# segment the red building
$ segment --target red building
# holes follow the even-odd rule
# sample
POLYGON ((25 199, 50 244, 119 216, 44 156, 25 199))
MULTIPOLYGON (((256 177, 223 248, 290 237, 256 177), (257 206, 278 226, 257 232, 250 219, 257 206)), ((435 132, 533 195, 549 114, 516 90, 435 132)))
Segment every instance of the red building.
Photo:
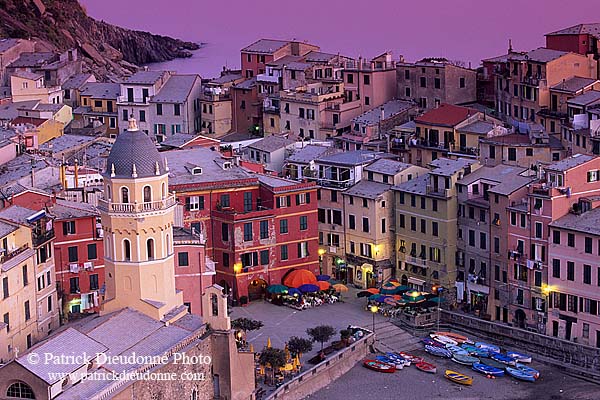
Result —
POLYGON ((72 202, 58 199, 49 209, 50 213, 55 216, 56 238, 54 246, 56 269, 59 297, 62 301, 64 315, 69 316, 76 314, 98 312, 104 295, 104 266, 103 233, 99 220, 99 213, 95 207, 89 204, 72 202))
POLYGON ((216 282, 232 292, 234 299, 246 296, 251 300, 262 297, 267 285, 280 283, 287 272, 293 269, 308 269, 317 274, 318 268, 318 228, 315 184, 292 181, 280 178, 252 173, 236 165, 236 159, 224 157, 216 151, 200 148, 166 153, 171 173, 170 190, 175 191, 180 204, 184 204, 180 222, 205 236, 208 255, 216 262, 216 282))
POLYGON ((206 256, 205 247, 205 239, 202 235, 194 233, 189 229, 173 227, 173 235, 175 258, 175 282, 177 290, 183 290, 184 303, 188 308, 189 312, 198 315, 202 315, 202 303, 201 299, 205 289, 214 283, 215 271, 214 263, 206 256))
POLYGON ((550 49, 572 52, 584 55, 591 54, 600 55, 598 48, 598 40, 600 37, 600 23, 592 24, 580 24, 553 32, 546 34, 546 47, 550 49))

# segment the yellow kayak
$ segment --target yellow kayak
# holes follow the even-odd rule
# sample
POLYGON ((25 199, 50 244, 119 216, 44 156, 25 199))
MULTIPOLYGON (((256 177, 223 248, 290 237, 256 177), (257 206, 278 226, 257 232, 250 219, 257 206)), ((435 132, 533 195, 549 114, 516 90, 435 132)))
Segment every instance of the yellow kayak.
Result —
POLYGON ((445 373, 445 377, 450 380, 456 383, 466 385, 472 385, 473 379, 473 378, 452 370, 446 370, 445 373))

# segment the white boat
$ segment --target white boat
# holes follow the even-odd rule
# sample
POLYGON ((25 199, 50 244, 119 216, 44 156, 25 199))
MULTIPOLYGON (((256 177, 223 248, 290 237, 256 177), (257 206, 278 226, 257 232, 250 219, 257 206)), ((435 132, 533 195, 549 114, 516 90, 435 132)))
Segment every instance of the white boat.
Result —
POLYGON ((430 334, 432 335, 430 335, 432 339, 444 345, 444 346, 449 345, 454 345, 454 346, 458 345, 458 342, 448 337, 440 335, 430 334))

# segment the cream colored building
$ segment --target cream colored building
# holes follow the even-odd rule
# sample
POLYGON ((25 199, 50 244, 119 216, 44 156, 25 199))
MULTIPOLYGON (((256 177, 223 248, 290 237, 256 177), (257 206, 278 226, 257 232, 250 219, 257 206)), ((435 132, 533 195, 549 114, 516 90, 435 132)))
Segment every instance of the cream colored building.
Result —
POLYGON ((32 247, 31 230, 26 227, 0 220, 0 244, 2 251, 0 258, 0 310, 0 363, 4 363, 16 356, 17 352, 26 350, 34 343, 37 337, 36 292, 34 268, 34 262, 35 252, 32 247))
POLYGON ((457 295, 454 286, 458 271, 456 256, 457 242, 457 215, 458 205, 455 182, 480 166, 475 161, 466 159, 439 159, 430 163, 431 171, 417 178, 394 187, 395 195, 397 267, 396 276, 402 284, 410 286, 418 290, 435 291, 440 285, 446 290, 444 297, 453 302, 457 295))
POLYGON ((21 102, 25 101, 36 100, 46 104, 58 104, 62 103, 63 92, 60 86, 47 86, 44 81, 44 75, 37 73, 25 71, 16 71, 11 76, 11 94, 13 102, 21 102))
POLYGON ((183 293, 175 290, 175 277, 173 273, 173 228, 175 201, 174 195, 168 192, 168 164, 161 157, 148 136, 137 128, 136 120, 130 119, 129 129, 118 137, 107 160, 107 170, 104 176, 105 182, 104 199, 99 202, 105 238, 106 301, 103 305, 103 314, 130 306, 156 320, 175 320, 187 312, 183 302, 183 293))

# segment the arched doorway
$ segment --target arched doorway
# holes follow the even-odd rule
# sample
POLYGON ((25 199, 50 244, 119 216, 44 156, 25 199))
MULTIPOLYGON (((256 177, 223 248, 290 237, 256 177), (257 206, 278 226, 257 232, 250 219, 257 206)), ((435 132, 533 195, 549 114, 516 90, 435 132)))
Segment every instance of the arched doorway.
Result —
POLYGON ((515 312, 515 322, 518 328, 525 328, 526 315, 523 310, 519 309, 518 308, 515 312))
POLYGON ((285 279, 294 271, 297 269, 293 268, 289 270, 282 276, 281 283, 282 284, 284 284, 285 279))
POLYGON ((401 285, 404 286, 408 286, 408 280, 407 276, 403 274, 401 278, 401 285))
POLYGON ((266 294, 266 290, 267 284, 265 280, 259 279, 253 279, 248 286, 248 295, 249 301, 262 300, 266 294))

